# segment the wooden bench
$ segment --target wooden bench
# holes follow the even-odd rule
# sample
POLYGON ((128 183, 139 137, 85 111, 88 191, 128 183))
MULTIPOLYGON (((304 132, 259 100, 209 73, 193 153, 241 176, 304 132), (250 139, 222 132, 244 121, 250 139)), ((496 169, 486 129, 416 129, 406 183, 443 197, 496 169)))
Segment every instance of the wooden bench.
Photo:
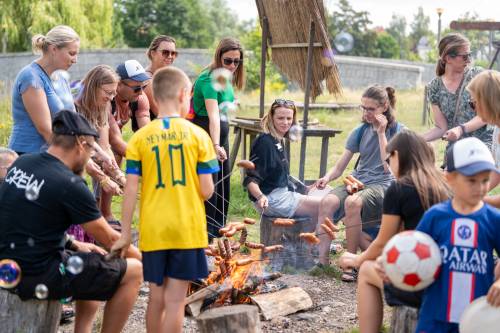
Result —
POLYGON ((278 217, 271 217, 263 215, 260 227, 260 239, 261 243, 267 246, 280 244, 284 246, 283 250, 278 252, 274 252, 267 255, 270 260, 270 265, 273 271, 281 271, 283 267, 287 267, 298 269, 310 269, 314 264, 314 257, 313 255, 314 247, 298 237, 301 232, 313 232, 316 226, 313 222, 310 217, 294 217, 296 223, 292 226, 277 226, 272 223, 278 217))
POLYGON ((4 333, 55 333, 58 331, 62 304, 56 300, 33 300, 23 301, 16 295, 6 290, 0 289, 0 331, 4 333))
POLYGON ((393 306, 392 309, 392 315, 390 333, 411 333, 415 332, 417 322, 418 318, 418 309, 416 308, 404 306, 393 306))

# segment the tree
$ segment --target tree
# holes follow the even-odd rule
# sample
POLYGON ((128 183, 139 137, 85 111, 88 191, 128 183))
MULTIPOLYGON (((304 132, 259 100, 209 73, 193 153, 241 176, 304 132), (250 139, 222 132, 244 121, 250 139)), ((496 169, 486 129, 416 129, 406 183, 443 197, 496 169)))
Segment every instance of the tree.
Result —
POLYGON ((400 58, 400 48, 397 42, 391 35, 386 32, 382 32, 377 35, 377 48, 380 52, 380 57, 383 58, 396 58, 394 59, 400 58))
POLYGON ((399 58, 403 59, 407 59, 410 51, 409 42, 406 29, 407 27, 407 22, 405 17, 399 15, 393 14, 389 26, 386 30, 387 33, 392 36, 398 45, 400 50, 399 58))
POLYGON ((423 8, 419 7, 417 14, 414 15, 414 19, 411 25, 410 41, 412 50, 415 51, 418 44, 422 37, 426 37, 430 40, 434 39, 434 35, 429 27, 430 23, 430 18, 424 14, 423 8))

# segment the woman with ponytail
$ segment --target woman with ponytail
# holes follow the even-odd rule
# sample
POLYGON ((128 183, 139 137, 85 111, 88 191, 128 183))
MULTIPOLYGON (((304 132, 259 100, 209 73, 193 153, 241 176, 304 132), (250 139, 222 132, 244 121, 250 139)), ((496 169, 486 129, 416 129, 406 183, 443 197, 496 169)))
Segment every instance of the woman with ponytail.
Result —
MULTIPOLYGON (((328 265, 331 239, 321 231, 319 224, 323 222, 326 217, 333 218, 336 222, 342 219, 346 229, 347 251, 355 254, 360 247, 363 251, 377 235, 380 223, 384 193, 394 178, 385 162, 387 142, 403 127, 395 120, 395 90, 391 87, 383 87, 375 85, 368 88, 362 95, 360 108, 363 112, 361 125, 355 128, 349 135, 344 152, 334 167, 314 184, 322 190, 329 182, 338 178, 342 175, 355 153, 359 153, 359 158, 351 175, 364 184, 364 188, 355 193, 350 192, 347 186, 343 185, 335 188, 323 198, 320 205, 318 230, 320 234, 319 255, 319 261, 321 265, 328 265)), ((350 282, 355 281, 356 275, 354 270, 346 269, 341 279, 350 282)))
POLYGON ((471 62, 470 41, 464 36, 457 33, 452 33, 443 37, 439 43, 439 58, 436 67, 436 78, 431 81, 428 86, 428 95, 431 105, 435 126, 422 135, 428 142, 441 138, 450 142, 469 136, 477 137, 491 148, 492 128, 488 127, 480 117, 476 115, 470 104, 470 94, 465 88, 476 75, 481 72, 481 68, 470 66, 471 62))
MULTIPOLYGON (((76 62, 80 44, 78 34, 71 28, 67 26, 56 26, 45 35, 35 35, 32 39, 33 52, 41 53, 41 57, 32 62, 21 70, 15 80, 12 93, 12 113, 14 122, 10 138, 9 147, 19 154, 39 152, 42 146, 49 142, 52 132, 51 125, 53 116, 63 109, 74 110, 73 102, 63 100, 57 94, 50 76, 57 70, 67 70, 76 62)), ((70 90, 69 86, 66 81, 66 91, 70 90)))

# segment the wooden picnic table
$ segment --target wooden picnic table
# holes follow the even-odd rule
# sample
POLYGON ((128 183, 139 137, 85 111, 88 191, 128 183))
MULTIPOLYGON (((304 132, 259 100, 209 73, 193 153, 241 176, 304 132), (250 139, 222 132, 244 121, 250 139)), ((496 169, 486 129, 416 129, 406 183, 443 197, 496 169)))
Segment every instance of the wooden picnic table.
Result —
MULTIPOLYGON (((241 145, 242 146, 241 155, 241 159, 248 159, 249 155, 249 151, 247 151, 247 143, 249 139, 250 147, 258 134, 262 133, 262 130, 260 126, 260 119, 248 118, 236 118, 231 121, 231 125, 234 129, 235 138, 230 153, 230 170, 234 169, 233 168, 241 145)), ((307 128, 303 130, 303 136, 310 137, 322 137, 320 164, 319 177, 325 174, 327 165, 329 139, 342 132, 340 129, 333 129, 319 125, 313 125, 309 124, 307 128)), ((290 160, 290 145, 286 144, 286 151, 289 162, 290 160)), ((305 163, 305 160, 300 162, 305 163)))

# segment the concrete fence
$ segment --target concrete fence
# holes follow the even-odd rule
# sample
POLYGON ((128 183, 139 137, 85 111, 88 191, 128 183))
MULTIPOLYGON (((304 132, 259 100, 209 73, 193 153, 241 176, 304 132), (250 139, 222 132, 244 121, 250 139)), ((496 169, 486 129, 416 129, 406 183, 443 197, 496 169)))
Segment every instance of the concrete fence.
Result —
MULTIPOLYGON (((343 87, 355 89, 364 88, 372 84, 391 85, 398 89, 410 89, 426 83, 433 77, 434 65, 430 64, 415 63, 384 59, 341 56, 336 56, 336 61, 339 67, 341 79, 343 87)), ((146 67, 149 62, 145 53, 147 49, 118 49, 84 50, 78 55, 78 63, 72 66, 69 71, 71 76, 71 80, 81 79, 89 69, 99 64, 107 64, 114 68, 119 63, 129 59, 136 59, 146 67)), ((36 58, 33 54, 27 52, 23 53, 0 54, 0 89, 0 93, 9 93, 13 81, 20 70, 36 58)), ((210 63, 212 56, 208 50, 198 49, 180 49, 179 57, 175 60, 175 65, 186 71, 191 78, 195 78, 201 69, 210 63)))

